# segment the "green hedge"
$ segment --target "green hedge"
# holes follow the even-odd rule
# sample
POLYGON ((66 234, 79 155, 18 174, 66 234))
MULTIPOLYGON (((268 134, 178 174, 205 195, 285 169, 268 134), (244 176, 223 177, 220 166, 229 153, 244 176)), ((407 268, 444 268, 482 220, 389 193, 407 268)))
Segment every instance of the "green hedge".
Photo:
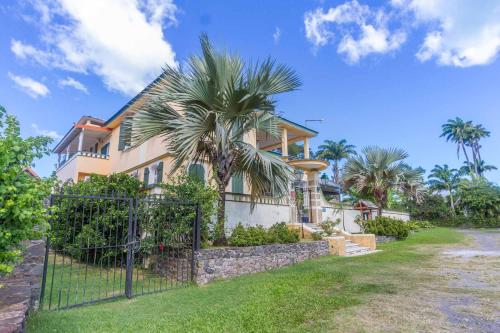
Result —
POLYGON ((433 225, 448 227, 456 227, 477 228, 500 228, 500 217, 495 218, 475 217, 474 216, 468 217, 462 216, 458 216, 453 218, 441 219, 432 221, 433 225))
POLYGON ((411 229, 410 225, 406 222, 399 220, 387 217, 376 217, 375 219, 371 220, 362 221, 362 227, 364 232, 382 236, 392 236, 398 239, 404 239, 408 236, 411 229))
POLYGON ((299 241, 299 235, 297 231, 288 229, 285 222, 277 223, 266 230, 263 226, 244 226, 240 223, 234 228, 228 241, 229 245, 241 247, 248 246, 254 246, 270 244, 276 244, 295 243, 299 241))

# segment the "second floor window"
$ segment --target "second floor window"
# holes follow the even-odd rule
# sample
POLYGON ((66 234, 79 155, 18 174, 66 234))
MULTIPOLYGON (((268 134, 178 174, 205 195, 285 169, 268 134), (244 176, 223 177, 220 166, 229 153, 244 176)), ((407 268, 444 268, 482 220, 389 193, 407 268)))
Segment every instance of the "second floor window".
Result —
POLYGON ((125 117, 125 119, 120 123, 119 137, 118 150, 124 150, 130 147, 131 145, 131 117, 125 117))
POLYGON ((109 144, 110 146, 109 142, 107 143, 101 148, 100 153, 102 155, 108 155, 109 153, 109 144))

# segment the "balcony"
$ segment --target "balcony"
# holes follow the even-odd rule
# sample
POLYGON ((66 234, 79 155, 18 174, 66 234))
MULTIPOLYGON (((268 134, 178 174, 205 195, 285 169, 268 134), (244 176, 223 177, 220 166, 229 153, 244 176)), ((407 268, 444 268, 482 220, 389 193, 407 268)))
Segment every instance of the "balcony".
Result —
POLYGON ((93 153, 91 152, 79 151, 68 155, 68 158, 61 161, 56 170, 57 177, 64 182, 70 180, 76 182, 85 179, 85 177, 93 173, 103 175, 108 175, 110 172, 110 166, 109 155, 93 153))

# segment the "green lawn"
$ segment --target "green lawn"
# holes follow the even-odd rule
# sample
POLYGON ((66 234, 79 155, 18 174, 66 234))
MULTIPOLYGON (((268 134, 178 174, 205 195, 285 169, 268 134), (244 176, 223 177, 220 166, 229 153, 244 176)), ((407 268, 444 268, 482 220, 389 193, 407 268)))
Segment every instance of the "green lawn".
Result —
POLYGON ((406 287, 405 282, 410 276, 401 267, 415 267, 431 258, 433 251, 422 251, 422 247, 431 248, 435 245, 456 243, 463 240, 463 235, 450 229, 436 228, 411 235, 409 239, 380 246, 384 251, 370 255, 350 258, 329 256, 306 262, 282 269, 213 283, 203 287, 193 286, 152 295, 136 297, 130 300, 125 299, 62 311, 42 311, 32 315, 28 322, 28 332, 285 332, 322 331, 323 323, 335 320, 335 310, 360 304, 372 294, 393 294, 406 287))

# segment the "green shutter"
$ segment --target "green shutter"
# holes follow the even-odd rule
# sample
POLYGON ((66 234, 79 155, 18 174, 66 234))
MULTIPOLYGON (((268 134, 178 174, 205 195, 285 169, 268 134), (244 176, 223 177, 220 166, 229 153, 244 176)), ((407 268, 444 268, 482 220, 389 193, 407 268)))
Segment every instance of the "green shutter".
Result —
POLYGON ((191 164, 188 170, 188 175, 199 180, 203 183, 205 183, 205 171, 203 165, 199 164, 191 164))
POLYGON ((243 175, 241 174, 234 174, 232 178, 232 192, 234 193, 238 193, 242 194, 244 193, 243 188, 243 175))
POLYGON ((125 119, 121 122, 120 126, 119 135, 119 139, 118 150, 123 150, 131 145, 131 121, 132 117, 125 117, 125 119))
POLYGON ((162 182, 163 176, 163 162, 159 162, 156 171, 156 183, 158 184, 162 182))
POLYGON ((145 168, 144 171, 143 179, 144 185, 144 186, 148 186, 149 182, 149 172, 150 174, 149 168, 145 168))
POLYGON ((109 142, 105 144, 101 149, 100 154, 103 155, 108 155, 109 153, 109 142))

